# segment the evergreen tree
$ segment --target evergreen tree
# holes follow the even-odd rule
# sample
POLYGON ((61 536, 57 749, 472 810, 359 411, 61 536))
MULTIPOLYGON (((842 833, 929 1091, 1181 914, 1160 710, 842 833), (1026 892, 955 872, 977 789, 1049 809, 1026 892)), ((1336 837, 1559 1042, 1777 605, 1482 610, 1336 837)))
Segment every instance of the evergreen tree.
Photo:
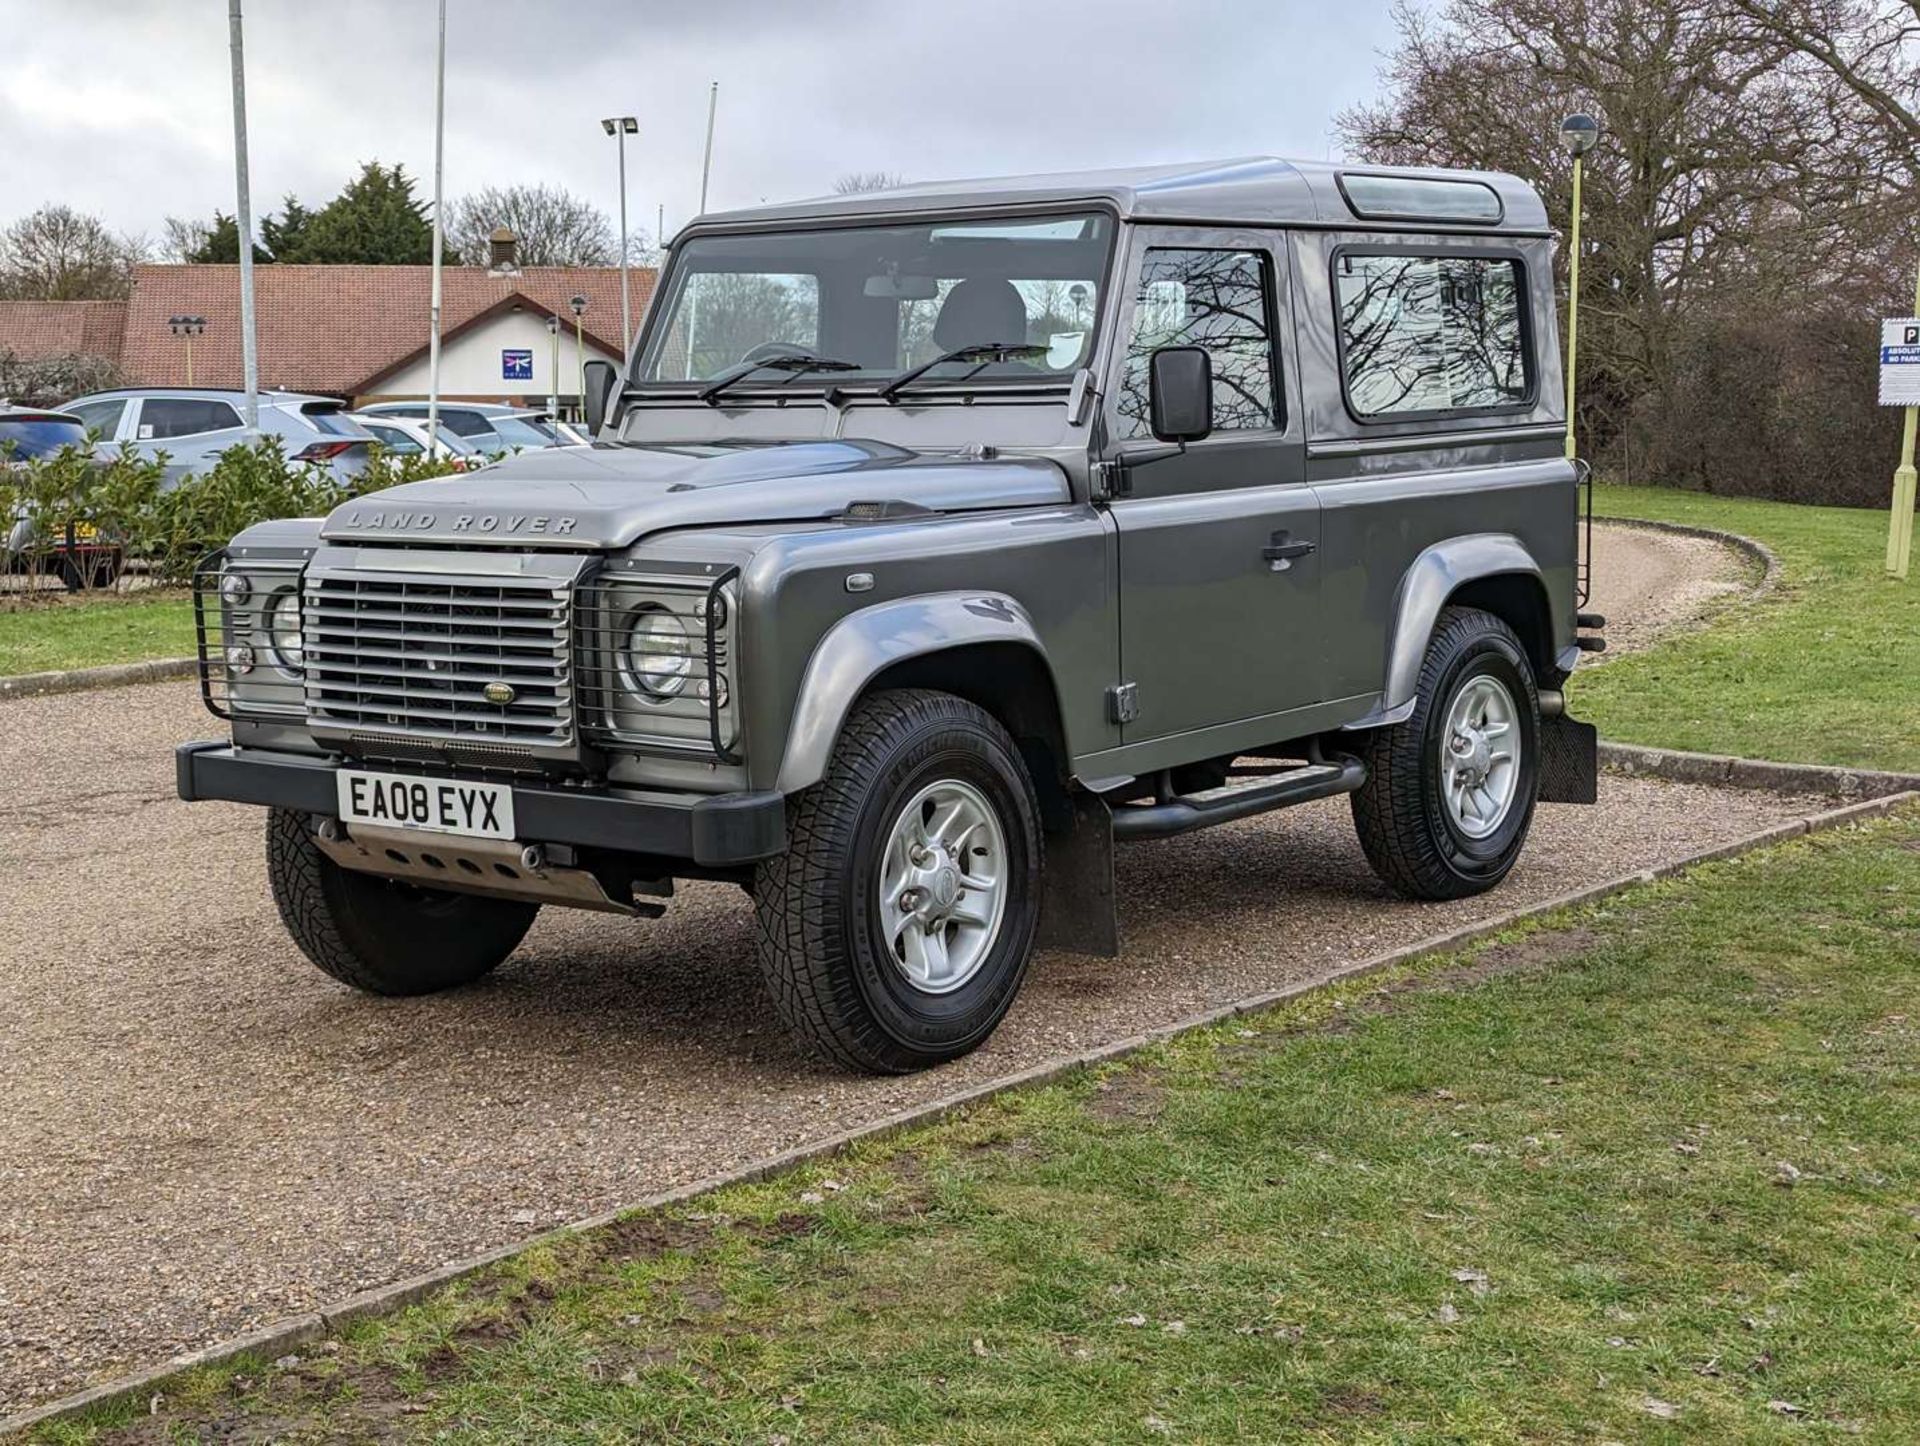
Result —
MULTIPOLYGON (((234 216, 216 210, 213 221, 206 231, 198 246, 185 257, 188 262, 199 264, 237 264, 239 257, 239 244, 237 220, 234 216)), ((253 246, 253 257, 256 264, 270 262, 275 259, 257 240, 253 246)))
POLYGON ((283 198, 283 207, 279 216, 268 215, 263 217, 260 224, 262 240, 274 259, 291 262, 299 259, 305 242, 307 228, 314 214, 304 208, 296 196, 290 193, 283 198))
POLYGON ((295 254, 281 254, 280 260, 319 264, 425 264, 430 261, 432 232, 425 205, 413 196, 413 181, 399 164, 388 168, 373 160, 325 207, 304 217, 295 254))

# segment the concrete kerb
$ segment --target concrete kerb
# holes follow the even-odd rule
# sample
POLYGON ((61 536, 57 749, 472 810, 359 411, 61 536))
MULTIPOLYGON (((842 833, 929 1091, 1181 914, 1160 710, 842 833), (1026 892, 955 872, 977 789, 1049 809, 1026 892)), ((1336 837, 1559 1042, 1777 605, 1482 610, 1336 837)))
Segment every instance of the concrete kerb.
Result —
POLYGON ((49 671, 0 677, 0 701, 4 700, 160 681, 192 676, 197 672, 198 662, 192 658, 173 658, 102 666, 63 671, 49 671))
POLYGON ((1602 741, 1598 748, 1601 767, 1619 774, 1718 787, 1828 796, 1847 800, 1872 799, 1920 789, 1920 774, 1789 763, 1679 751, 1602 741))
POLYGON ((482 1252, 412 1278, 350 1296, 332 1307, 288 1317, 247 1333, 0 1420, 0 1439, 125 1399, 162 1394, 165 1381, 184 1371, 249 1356, 272 1360, 361 1319, 390 1314, 422 1300, 435 1291, 537 1246, 599 1229, 629 1215, 681 1205, 725 1187, 755 1182, 869 1142, 933 1123, 998 1096, 1120 1060, 1177 1036, 1270 1009, 1330 985, 1383 971, 1425 955, 1458 949, 1554 911, 1597 901, 1635 886, 1676 875, 1699 865, 1892 812, 1920 799, 1920 779, 1908 778, 1909 788, 1799 818, 1665 864, 1504 912, 1486 920, 1354 963, 1338 966, 1279 989, 1238 1000, 1165 1025, 977 1085, 927 1104, 558 1228, 528 1240, 482 1252))

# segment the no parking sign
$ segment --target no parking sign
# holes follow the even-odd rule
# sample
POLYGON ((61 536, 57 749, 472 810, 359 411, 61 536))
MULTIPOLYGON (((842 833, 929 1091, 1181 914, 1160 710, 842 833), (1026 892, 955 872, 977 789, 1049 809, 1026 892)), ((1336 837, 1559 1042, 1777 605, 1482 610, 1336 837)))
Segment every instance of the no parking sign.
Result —
POLYGON ((1883 319, 1880 356, 1879 404, 1885 406, 1920 406, 1920 317, 1883 319))

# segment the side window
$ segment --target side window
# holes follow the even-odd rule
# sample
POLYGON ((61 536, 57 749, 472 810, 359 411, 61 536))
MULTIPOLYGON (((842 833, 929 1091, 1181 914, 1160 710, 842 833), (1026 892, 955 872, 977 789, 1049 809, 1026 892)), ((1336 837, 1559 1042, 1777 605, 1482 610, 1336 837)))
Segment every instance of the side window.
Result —
POLYGON ((67 409, 72 415, 77 416, 87 429, 96 433, 104 440, 111 441, 114 437, 127 402, 123 398, 90 403, 67 409))
POLYGON ((1214 431, 1218 432, 1265 430, 1277 426, 1275 375, 1269 321, 1273 311, 1267 261, 1263 254, 1247 251, 1158 248, 1146 251, 1135 301, 1133 326, 1117 406, 1124 438, 1149 435, 1148 373, 1150 353, 1164 345, 1204 346, 1212 356, 1214 431))
POLYGON ((1522 307, 1525 292, 1520 263, 1510 258, 1340 253, 1334 267, 1344 382, 1351 410, 1365 419, 1497 410, 1527 403, 1531 390, 1522 307))
POLYGON ((158 440, 191 436, 241 426, 240 417, 233 407, 224 401, 196 398, 148 398, 142 402, 138 430, 140 438, 158 440))

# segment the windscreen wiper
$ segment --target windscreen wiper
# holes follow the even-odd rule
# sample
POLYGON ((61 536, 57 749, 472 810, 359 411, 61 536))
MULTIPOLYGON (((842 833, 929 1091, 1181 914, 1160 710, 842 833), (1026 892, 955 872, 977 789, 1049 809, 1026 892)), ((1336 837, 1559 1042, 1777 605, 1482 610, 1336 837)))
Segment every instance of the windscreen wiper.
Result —
POLYGON ((990 363, 1029 359, 1046 354, 1049 348, 1045 345, 1022 342, 995 342, 970 345, 949 351, 902 373, 880 389, 877 395, 891 404, 899 394, 930 371, 945 364, 959 362, 974 362, 979 364, 959 380, 966 380, 990 363))
POLYGON ((699 400, 710 405, 717 405, 717 399, 737 383, 763 372, 786 371, 796 375, 813 371, 856 371, 862 369, 855 363, 803 353, 771 357, 743 363, 724 373, 697 394, 699 400))

